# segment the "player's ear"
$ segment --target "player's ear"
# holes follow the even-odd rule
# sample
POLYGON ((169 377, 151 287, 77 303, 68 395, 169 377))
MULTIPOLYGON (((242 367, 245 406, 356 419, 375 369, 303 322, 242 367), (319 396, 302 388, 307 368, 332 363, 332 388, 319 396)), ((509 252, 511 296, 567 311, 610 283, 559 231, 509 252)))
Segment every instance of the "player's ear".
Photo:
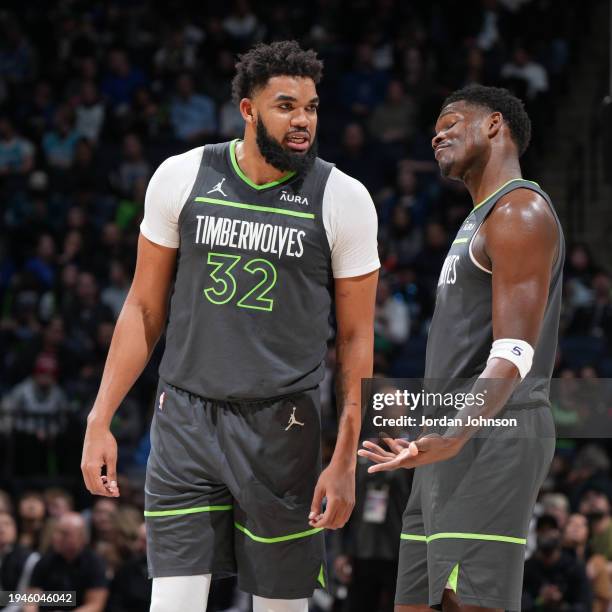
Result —
POLYGON ((503 115, 499 112, 494 112, 489 115, 487 122, 487 128, 489 139, 495 137, 501 129, 503 121, 503 115))
POLYGON ((254 110, 252 100, 248 98, 243 98, 240 102, 239 108, 242 116, 245 122, 253 124, 254 122, 254 110))

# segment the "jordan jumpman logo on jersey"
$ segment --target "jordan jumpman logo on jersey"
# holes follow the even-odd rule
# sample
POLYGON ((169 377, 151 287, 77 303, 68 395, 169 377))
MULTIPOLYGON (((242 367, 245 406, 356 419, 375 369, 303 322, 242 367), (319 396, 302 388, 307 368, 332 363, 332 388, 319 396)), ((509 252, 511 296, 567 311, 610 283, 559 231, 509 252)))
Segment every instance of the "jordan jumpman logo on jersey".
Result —
POLYGON ((216 192, 220 192, 223 195, 227 197, 227 195, 222 189, 223 182, 227 179, 225 177, 210 190, 206 193, 208 194, 216 192))

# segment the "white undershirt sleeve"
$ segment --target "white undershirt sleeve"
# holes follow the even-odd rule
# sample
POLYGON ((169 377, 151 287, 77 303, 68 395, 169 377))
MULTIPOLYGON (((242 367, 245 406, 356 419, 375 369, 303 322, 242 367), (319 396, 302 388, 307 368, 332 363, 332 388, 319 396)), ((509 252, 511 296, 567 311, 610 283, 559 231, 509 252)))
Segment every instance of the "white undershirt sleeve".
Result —
POLYGON ((360 182, 334 167, 329 176, 324 193, 322 210, 324 226, 331 251, 333 278, 345 278, 359 276, 372 272, 380 267, 377 244, 378 221, 374 204, 368 191, 360 182))
POLYGON ((191 192, 197 176, 203 152, 203 147, 199 147, 182 154, 168 158, 160 165, 152 177, 146 190, 144 218, 140 226, 141 233, 149 240, 157 244, 171 248, 178 248, 180 243, 178 223, 179 215, 191 192))

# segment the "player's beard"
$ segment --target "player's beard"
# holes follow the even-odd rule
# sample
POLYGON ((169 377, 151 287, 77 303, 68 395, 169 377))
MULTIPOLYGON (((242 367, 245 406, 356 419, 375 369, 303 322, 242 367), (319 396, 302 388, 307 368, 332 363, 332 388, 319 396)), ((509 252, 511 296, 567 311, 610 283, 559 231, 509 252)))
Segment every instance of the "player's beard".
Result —
POLYGON ((260 116, 257 121, 256 132, 256 141, 260 152, 268 164, 283 172, 293 172, 299 175, 305 175, 312 167, 317 157, 318 149, 316 137, 312 141, 310 148, 304 153, 290 151, 284 147, 269 134, 260 116))

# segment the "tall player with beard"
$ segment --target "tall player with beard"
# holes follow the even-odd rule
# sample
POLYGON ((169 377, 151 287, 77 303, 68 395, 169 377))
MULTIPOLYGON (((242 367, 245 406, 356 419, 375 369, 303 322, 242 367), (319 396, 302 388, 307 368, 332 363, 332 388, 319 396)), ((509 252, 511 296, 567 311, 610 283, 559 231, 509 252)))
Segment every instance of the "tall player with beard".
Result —
POLYGON ((413 486, 403 519, 396 598, 396 612, 416 612, 438 606, 451 611, 520 610, 526 537, 533 507, 555 450, 554 427, 550 410, 549 387, 555 359, 561 302, 564 243, 562 228, 548 195, 535 183, 522 178, 519 158, 529 144, 531 125, 521 101, 504 89, 475 85, 459 90, 447 98, 437 120, 432 144, 442 175, 464 182, 475 204, 450 248, 438 282, 436 304, 427 342, 425 376, 434 385, 480 393, 485 400, 458 410, 441 411, 441 416, 452 416, 463 424, 431 431, 413 442, 387 439, 389 451, 369 441, 358 453, 375 461, 372 472, 416 467, 413 486), (499 414, 516 419, 517 427, 491 426, 479 428, 468 423, 499 414))
POLYGON ((364 186, 317 157, 316 143, 318 100, 316 89, 323 67, 313 51, 302 51, 294 41, 257 46, 240 58, 232 88, 246 125, 243 140, 200 147, 164 161, 151 180, 147 192, 134 280, 116 328, 97 398, 89 416, 81 468, 90 493, 119 497, 116 479, 116 442, 108 429, 112 416, 145 365, 166 323, 166 304, 174 280, 164 356, 161 363, 145 488, 149 571, 154 580, 151 611, 205 610, 211 577, 237 573, 240 588, 254 595, 254 612, 307 612, 307 599, 317 585, 326 586, 322 529, 343 527, 354 505, 355 454, 360 428, 360 380, 372 373, 374 300, 379 265, 376 242, 377 222, 373 203, 364 186), (318 385, 322 377, 333 294, 337 321, 339 433, 331 464, 321 473, 318 385))

